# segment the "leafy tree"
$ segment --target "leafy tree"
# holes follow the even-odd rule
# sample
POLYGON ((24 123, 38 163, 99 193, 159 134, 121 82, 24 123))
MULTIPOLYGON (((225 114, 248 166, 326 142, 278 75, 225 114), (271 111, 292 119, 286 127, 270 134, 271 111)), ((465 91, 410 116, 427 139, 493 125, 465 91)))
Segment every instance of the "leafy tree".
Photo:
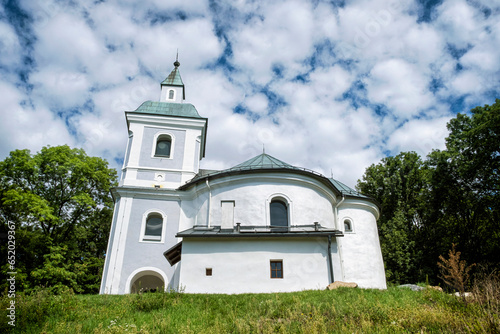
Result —
MULTIPOLYGON (((109 191, 116 183, 116 170, 108 168, 107 161, 97 157, 89 157, 82 149, 72 149, 66 146, 44 147, 39 153, 32 155, 29 150, 14 150, 4 161, 0 162, 0 233, 7 231, 8 222, 14 223, 16 227, 16 270, 29 274, 24 287, 32 287, 40 282, 41 273, 58 263, 55 258, 57 254, 64 257, 70 269, 79 277, 97 277, 100 268, 96 268, 95 263, 103 263, 104 256, 111 220, 113 202, 109 191), (85 273, 75 273, 78 264, 85 273), (90 266, 81 266, 90 263, 94 264, 90 266)), ((95 283, 91 291, 84 286, 80 286, 81 291, 88 292, 95 291, 95 283)), ((75 285, 61 280, 61 284, 75 285)), ((57 284, 55 278, 49 284, 57 284)), ((93 285, 88 281, 84 283, 93 285)))
POLYGON ((368 167, 362 181, 358 181, 357 188, 361 192, 377 199, 381 205, 381 216, 378 221, 381 245, 387 276, 390 281, 403 283, 417 279, 417 275, 423 275, 419 271, 418 262, 421 255, 416 245, 417 236, 422 225, 421 214, 423 208, 422 195, 426 189, 425 172, 421 158, 414 152, 404 152, 394 157, 385 157, 379 164, 368 167))
MULTIPOLYGON (((446 151, 433 151, 429 156, 427 163, 428 167, 432 170, 431 189, 429 200, 429 229, 430 222, 434 222, 442 237, 439 249, 434 252, 430 252, 434 257, 444 253, 449 244, 454 243, 462 250, 463 257, 470 263, 486 263, 496 265, 500 264, 500 233, 499 229, 500 189, 499 175, 500 157, 500 100, 497 99, 495 105, 473 108, 470 115, 460 114, 449 122, 448 127, 450 133, 446 140, 446 151)), ((431 231, 426 234, 431 235, 435 231, 431 231)))
POLYGON ((67 251, 67 247, 54 246, 50 248, 50 252, 44 255, 44 266, 31 272, 32 277, 36 286, 50 287, 57 292, 59 290, 64 287, 68 287, 72 289, 76 292, 81 292, 82 290, 77 281, 77 275, 74 271, 74 264, 68 261, 66 257, 67 251))
POLYGON ((450 244, 456 244, 466 262, 498 268, 500 264, 500 191, 499 177, 500 155, 500 100, 496 99, 495 105, 473 108, 470 114, 459 114, 448 123, 449 135, 446 139, 446 150, 433 150, 424 162, 413 152, 402 153, 394 157, 383 158, 380 164, 370 166, 357 186, 358 190, 379 200, 382 207, 382 214, 378 222, 382 250, 389 281, 398 282, 423 280, 427 274, 434 282, 439 274, 436 262, 439 256, 447 252, 450 244))

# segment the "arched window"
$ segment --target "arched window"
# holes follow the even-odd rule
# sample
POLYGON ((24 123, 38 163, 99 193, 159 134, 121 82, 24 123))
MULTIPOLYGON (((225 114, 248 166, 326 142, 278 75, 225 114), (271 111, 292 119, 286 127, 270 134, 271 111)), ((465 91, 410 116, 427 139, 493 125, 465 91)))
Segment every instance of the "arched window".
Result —
POLYGON ((162 236, 163 220, 163 216, 157 213, 152 213, 147 216, 144 233, 144 237, 143 240, 146 241, 161 241, 162 236))
POLYGON ((269 224, 273 227, 288 227, 288 207, 287 203, 280 199, 273 199, 270 204, 270 220, 271 224, 269 224))
POLYGON ((353 232, 352 225, 352 223, 350 219, 345 219, 344 222, 344 232, 353 232))
POLYGON ((170 136, 166 135, 160 135, 157 140, 156 145, 155 153, 155 157, 165 157, 169 158, 170 156, 171 148, 171 144, 172 140, 170 136))
POLYGON ((172 100, 173 98, 174 100, 174 90, 169 90, 169 94, 168 99, 172 100))

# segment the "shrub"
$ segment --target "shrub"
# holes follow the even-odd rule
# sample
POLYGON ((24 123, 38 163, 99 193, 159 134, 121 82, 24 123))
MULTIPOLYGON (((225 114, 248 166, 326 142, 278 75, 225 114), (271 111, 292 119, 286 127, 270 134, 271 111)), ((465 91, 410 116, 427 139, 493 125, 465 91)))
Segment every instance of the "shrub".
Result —
POLYGON ((450 287, 457 290, 465 302, 465 291, 470 278, 469 272, 475 264, 468 266, 467 265, 465 260, 460 260, 461 251, 460 253, 455 250, 456 245, 452 243, 452 247, 449 251, 449 258, 445 259, 442 255, 438 256, 440 261, 437 264, 441 272, 440 278, 450 287))

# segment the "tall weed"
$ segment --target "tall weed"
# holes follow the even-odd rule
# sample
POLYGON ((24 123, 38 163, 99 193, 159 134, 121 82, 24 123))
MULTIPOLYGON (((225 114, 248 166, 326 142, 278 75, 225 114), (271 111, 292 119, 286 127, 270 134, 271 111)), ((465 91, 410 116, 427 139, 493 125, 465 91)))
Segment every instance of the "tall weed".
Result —
POLYGON ((487 332, 494 333, 500 333, 500 274, 497 270, 489 274, 483 271, 476 275, 472 291, 473 297, 473 301, 478 304, 482 317, 486 322, 485 327, 480 327, 487 332))
POLYGON ((437 264, 441 272, 441 279, 450 287, 457 290, 465 303, 466 300, 465 297, 465 292, 470 279, 470 271, 475 264, 467 266, 466 260, 460 260, 461 252, 456 251, 456 244, 452 244, 452 248, 449 250, 448 259, 444 258, 441 254, 438 259, 440 260, 437 264))

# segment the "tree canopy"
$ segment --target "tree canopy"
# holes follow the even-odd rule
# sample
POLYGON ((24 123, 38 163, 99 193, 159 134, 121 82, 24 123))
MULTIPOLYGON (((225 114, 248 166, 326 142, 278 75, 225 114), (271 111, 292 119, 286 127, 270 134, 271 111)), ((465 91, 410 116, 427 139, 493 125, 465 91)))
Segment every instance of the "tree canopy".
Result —
MULTIPOLYGON (((16 269, 22 288, 32 288, 38 285, 47 286, 68 285, 79 292, 96 292, 99 285, 101 270, 111 223, 113 201, 109 191, 116 183, 117 177, 115 169, 109 169, 106 161, 97 157, 90 157, 81 149, 72 149, 66 146, 45 147, 39 152, 32 155, 29 150, 14 150, 0 165, 0 233, 6 234, 9 222, 16 225, 16 269)), ((2 248, 7 246, 2 243, 2 248)))
POLYGON ((362 179, 357 184, 358 190, 379 200, 382 208, 382 215, 378 222, 382 250, 389 281, 402 283, 422 281, 429 277, 433 281, 438 275, 437 261, 440 254, 446 254, 452 244, 456 244, 466 262, 498 268, 500 264, 499 193, 500 137, 500 100, 496 99, 495 105, 473 108, 470 114, 459 114, 448 123, 449 134, 446 140, 446 150, 433 150, 424 161, 414 152, 404 152, 394 157, 386 157, 379 163, 368 167, 362 179))

